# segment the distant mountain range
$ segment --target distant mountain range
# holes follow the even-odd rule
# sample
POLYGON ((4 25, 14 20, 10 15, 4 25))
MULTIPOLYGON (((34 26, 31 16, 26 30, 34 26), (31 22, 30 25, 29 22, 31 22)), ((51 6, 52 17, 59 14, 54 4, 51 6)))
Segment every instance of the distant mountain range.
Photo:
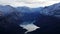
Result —
POLYGON ((13 11, 19 12, 22 13, 32 13, 33 12, 42 14, 47 15, 60 15, 60 10, 59 12, 60 8, 60 3, 56 3, 58 4, 54 4, 49 6, 44 7, 34 8, 24 7, 26 6, 22 7, 13 7, 9 5, 3 6, 4 5, 0 5, 0 11, 4 13, 4 14, 8 14, 13 11))

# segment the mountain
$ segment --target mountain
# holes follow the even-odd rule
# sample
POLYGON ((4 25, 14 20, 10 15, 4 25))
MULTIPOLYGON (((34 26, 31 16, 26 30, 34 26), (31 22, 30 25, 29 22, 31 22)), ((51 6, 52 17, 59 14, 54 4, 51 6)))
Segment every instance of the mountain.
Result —
POLYGON ((21 22, 20 13, 15 10, 15 8, 9 5, 3 6, 4 5, 0 5, 0 34, 24 34, 26 30, 27 32, 27 30, 22 28, 22 27, 19 26, 21 22))
POLYGON ((0 20, 0 34, 24 34, 25 32, 26 31, 28 30, 24 29, 18 25, 16 23, 18 22, 15 23, 8 18, 6 17, 2 18, 0 20))
MULTIPOLYGON (((14 19, 18 19, 19 24, 18 22, 19 25, 20 21, 21 20, 22 20, 21 23, 26 23, 27 25, 28 21, 30 23, 36 20, 40 13, 38 12, 33 11, 32 8, 26 7, 13 7, 9 5, 4 5, 6 6, 0 5, 0 13, 3 14, 3 18, 5 16, 9 16, 11 21, 15 20, 14 21, 16 20, 14 19)), ((1 15, 0 17, 1 19, 1 15)), ((16 22, 15 21, 15 23, 16 23, 16 22)))
POLYGON ((24 7, 17 7, 16 10, 20 12, 25 12, 28 13, 26 12, 30 13, 32 11, 31 8, 23 6, 24 7))
POLYGON ((16 32, 16 34, 20 33, 20 34, 22 33, 22 34, 25 33, 26 29, 23 29, 20 25, 22 24, 26 25, 27 24, 33 23, 37 19, 37 17, 40 13, 37 13, 37 12, 31 12, 30 9, 23 7, 21 8, 19 7, 17 11, 17 8, 15 8, 9 5, 4 6, 2 5, 0 6, 0 11, 2 11, 0 12, 1 13, 0 15, 3 14, 2 16, 0 16, 0 26, 1 26, 1 30, 2 30, 2 32, 7 33, 9 32, 9 33, 13 33, 14 34, 14 32, 16 32), (28 12, 29 10, 30 12, 28 12), (1 12, 3 12, 2 14, 1 12), (17 32, 16 30, 18 30, 17 32), (1 17, 3 17, 1 18, 1 17), (20 10, 21 9, 21 10, 20 10), (22 9, 23 9, 23 10, 22 9), (19 10, 19 11, 18 11, 19 10), (4 24, 4 25, 3 25, 4 24), (13 31, 13 32, 12 32, 13 31))
POLYGON ((18 7, 16 8, 17 12, 20 12, 21 16, 22 19, 24 24, 28 24, 31 23, 36 20, 40 13, 38 12, 32 10, 34 9, 27 7, 23 6, 25 7, 18 7))
POLYGON ((13 7, 9 5, 3 6, 4 5, 0 5, 0 12, 1 12, 5 15, 6 13, 6 15, 14 11, 15 11, 13 7))
POLYGON ((60 3, 58 3, 48 6, 35 8, 32 8, 32 11, 40 12, 40 14, 47 15, 51 16, 60 17, 60 3))
POLYGON ((54 5, 44 7, 39 11, 40 13, 41 14, 53 16, 58 17, 60 17, 60 3, 56 3, 58 4, 52 4, 54 5))
POLYGON ((55 33, 54 34, 58 32, 60 32, 60 3, 58 3, 53 5, 45 7, 41 10, 41 13, 39 10, 40 14, 38 18, 34 24, 39 27, 40 27, 40 28, 34 31, 27 33, 30 34, 50 34, 55 33), (57 17, 57 15, 58 15, 58 16, 57 17), (52 32, 53 33, 51 33, 51 32, 52 32))
MULTIPOLYGON (((40 27, 40 28, 34 31, 27 33, 30 34, 41 34, 41 32, 47 32, 45 33, 50 32, 57 32, 55 31, 59 32, 60 30, 60 18, 59 20, 60 16, 60 3, 56 3, 58 4, 54 4, 49 6, 43 7, 34 8, 24 7, 26 6, 22 7, 13 7, 9 5, 3 6, 4 5, 0 5, 0 25, 1 29, 0 30, 6 32, 4 31, 12 31, 12 30, 17 33, 17 34, 22 32, 24 34, 26 30, 22 28, 21 27, 20 25, 23 25, 21 24, 25 25, 33 23, 35 25, 39 27, 40 27), (20 30, 20 28, 21 28, 21 29, 20 30), (8 29, 9 30, 7 30, 7 29, 8 29), (17 30, 19 31, 16 31, 17 30)), ((24 25, 23 27, 25 27, 24 25)), ((29 27, 29 26, 28 25, 28 27, 29 27)), ((32 25, 32 27, 33 27, 33 26, 32 25)), ((13 32, 13 34, 14 34, 14 33, 13 32)))

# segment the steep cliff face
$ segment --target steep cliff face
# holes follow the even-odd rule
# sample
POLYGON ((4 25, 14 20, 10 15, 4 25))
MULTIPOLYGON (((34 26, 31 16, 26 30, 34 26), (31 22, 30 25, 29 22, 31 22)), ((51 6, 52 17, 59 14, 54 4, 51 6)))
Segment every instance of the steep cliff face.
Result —
POLYGON ((24 34, 26 30, 27 32, 27 30, 22 28, 22 27, 19 26, 21 21, 21 20, 15 12, 12 12, 12 13, 6 16, 4 16, 1 18, 0 19, 0 33, 3 34, 24 34))
POLYGON ((56 3, 58 4, 52 4, 54 5, 44 7, 40 12, 41 14, 50 15, 51 16, 52 15, 56 17, 60 17, 60 3, 56 3))
POLYGON ((16 9, 10 6, 0 6, 0 34, 24 34, 26 30, 27 32, 27 30, 22 28, 22 27, 19 26, 21 21, 22 21, 20 17, 20 13, 14 10, 16 9))
POLYGON ((0 34, 24 34, 26 32, 24 31, 28 31, 24 29, 15 23, 8 21, 7 20, 3 18, 4 19, 0 19, 0 34))
MULTIPOLYGON (((29 34, 44 34, 42 32, 46 33, 47 34, 48 31, 49 32, 55 33, 60 32, 60 3, 56 4, 50 6, 44 7, 42 12, 40 12, 41 14, 38 18, 34 24, 37 26, 41 27, 35 31, 28 33, 29 34), (47 12, 44 12, 45 11, 47 12)), ((48 33, 49 34, 51 33, 48 33)))

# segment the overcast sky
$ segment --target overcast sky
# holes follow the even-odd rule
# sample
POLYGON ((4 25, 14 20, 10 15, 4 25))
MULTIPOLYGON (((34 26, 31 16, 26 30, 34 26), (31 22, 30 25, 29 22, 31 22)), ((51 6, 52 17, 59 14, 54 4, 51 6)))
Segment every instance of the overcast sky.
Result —
POLYGON ((15 7, 20 6, 25 6, 33 8, 36 7, 41 7, 42 5, 42 7, 51 5, 55 3, 59 3, 60 1, 60 0, 0 0, 0 5, 11 5, 15 7))

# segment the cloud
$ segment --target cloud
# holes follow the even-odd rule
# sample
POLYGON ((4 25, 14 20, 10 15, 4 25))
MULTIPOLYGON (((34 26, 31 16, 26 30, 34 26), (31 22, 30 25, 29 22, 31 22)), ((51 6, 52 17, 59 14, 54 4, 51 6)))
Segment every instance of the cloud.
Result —
POLYGON ((39 7, 43 6, 41 7, 52 5, 52 4, 60 2, 60 0, 0 0, 0 5, 10 5, 15 7, 20 6, 25 6, 33 8, 35 7, 39 7))

